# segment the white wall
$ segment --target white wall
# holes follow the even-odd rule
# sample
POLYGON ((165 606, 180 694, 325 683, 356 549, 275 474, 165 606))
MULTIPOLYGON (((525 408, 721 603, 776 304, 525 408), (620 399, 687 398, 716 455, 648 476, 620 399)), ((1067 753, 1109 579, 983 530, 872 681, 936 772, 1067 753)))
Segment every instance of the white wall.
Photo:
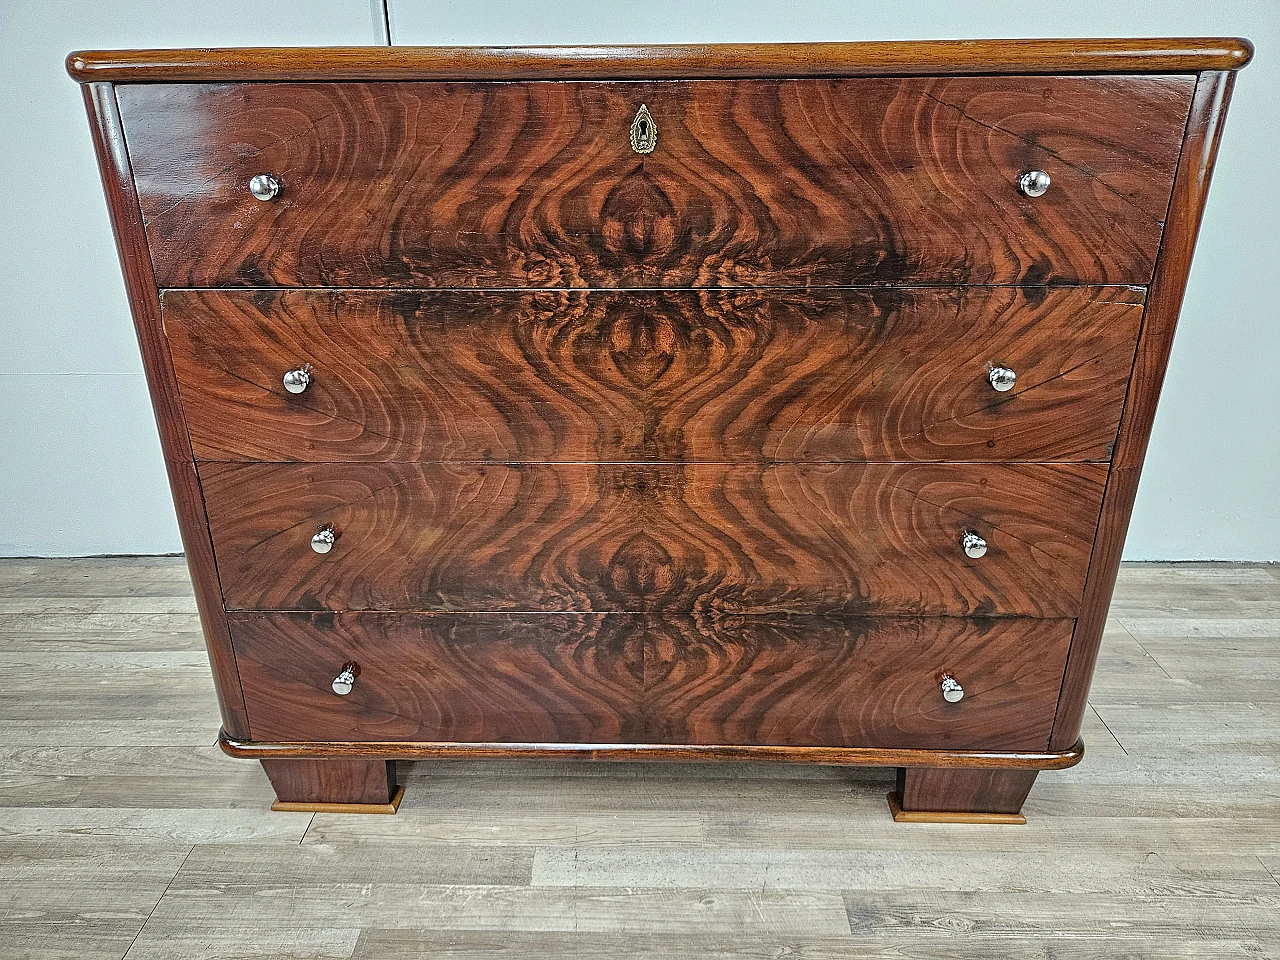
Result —
POLYGON ((382 17, 367 0, 220 0, 198 3, 157 0, 0 0, 0 171, 5 179, 0 207, 0 555, 62 555, 169 552, 182 550, 78 85, 66 75, 62 62, 71 49, 99 47, 382 43, 382 17))
MULTIPOLYGON (((1280 426, 1280 330, 1270 306, 1280 302, 1280 192, 1274 188, 1280 82, 1280 0, 1211 4, 1198 0, 1088 0, 1031 4, 1023 0, 901 2, 618 0, 564 0, 534 4, 520 0, 390 0, 391 33, 395 44, 579 43, 1085 36, 1244 35, 1256 42, 1258 55, 1239 80, 1126 552, 1128 559, 1280 559, 1280 426)), ((5 434, 0 445, 0 555, 175 551, 179 545, 78 92, 62 72, 61 58, 74 47, 365 43, 381 41, 381 19, 366 0, 263 0, 186 4, 190 18, 175 17, 176 0, 49 3, 9 0, 0 41, 0 154, 8 183, 28 183, 0 207, 0 399, 5 434)))

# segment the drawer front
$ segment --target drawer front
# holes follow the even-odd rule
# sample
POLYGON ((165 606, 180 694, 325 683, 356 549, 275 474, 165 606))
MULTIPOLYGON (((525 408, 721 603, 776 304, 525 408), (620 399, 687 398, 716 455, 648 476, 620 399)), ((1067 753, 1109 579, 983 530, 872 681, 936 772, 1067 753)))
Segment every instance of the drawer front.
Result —
POLYGON ((230 614, 229 622, 253 737, 262 740, 409 740, 487 742, 636 742, 642 739, 643 644, 641 616, 587 614, 457 615, 301 614, 230 614), (335 695, 332 684, 348 662, 359 665, 349 695, 335 695))
POLYGON ((1194 77, 988 77, 626 82, 167 84, 121 85, 117 93, 157 280, 162 287, 252 286, 583 287, 834 285, 862 283, 1147 283, 1152 275, 1194 77), (636 153, 628 133, 644 104, 658 132, 652 153, 636 153), (1019 176, 1038 169, 1052 177, 1048 192, 1033 198, 1018 191, 1019 176), (274 200, 257 200, 248 183, 263 172, 276 176, 281 190, 274 200))
POLYGON ((649 617, 644 650, 645 734, 653 743, 764 744, 1027 750, 1045 750, 1051 730, 1073 626, 1070 620, 915 618, 847 619, 798 615, 724 618, 719 622, 670 615, 649 617), (960 684, 963 699, 948 703, 940 687, 945 676, 960 684))
POLYGON ((316 465, 204 463, 200 469, 222 590, 229 609, 746 611, 861 612, 1073 616, 1080 596, 1106 477, 1106 465, 782 464, 773 465, 445 464, 316 465), (960 544, 966 530, 987 540, 986 556, 968 557, 960 544), (322 527, 332 527, 337 539, 328 553, 314 553, 310 540, 322 527))
POLYGON ((195 455, 208 460, 329 461, 495 460, 499 461, 808 460, 1106 460, 1116 437, 1141 317, 1141 294, 1126 288, 1033 288, 987 287, 785 291, 478 292, 168 291, 162 310, 195 455), (997 393, 988 378, 992 364, 1007 366, 1018 375, 1013 390, 997 393), (300 394, 285 389, 283 374, 309 366, 312 380, 300 394))
POLYGON ((729 617, 710 623, 692 617, 624 614, 336 614, 262 613, 230 616, 253 737, 264 740, 704 744, 989 749, 1045 749, 1071 632, 1071 621, 1004 619, 829 618, 809 616, 729 617), (350 693, 334 694, 332 680, 351 662, 358 666, 350 693), (948 703, 940 690, 945 675, 962 685, 963 699, 948 703))

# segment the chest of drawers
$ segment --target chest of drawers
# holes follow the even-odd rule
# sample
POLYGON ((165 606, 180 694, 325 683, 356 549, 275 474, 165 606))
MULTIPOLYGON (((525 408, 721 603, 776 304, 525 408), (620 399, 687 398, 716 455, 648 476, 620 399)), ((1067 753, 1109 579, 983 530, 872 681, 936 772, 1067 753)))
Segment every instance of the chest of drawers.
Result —
POLYGON ((1081 718, 1235 73, 1252 53, 1246 41, 1217 39, 591 48, 122 51, 72 54, 67 67, 83 88, 222 708, 224 750, 262 761, 284 809, 395 810, 395 760, 457 756, 784 760, 897 767, 896 818, 1015 821, 1038 772, 1079 761, 1081 718))

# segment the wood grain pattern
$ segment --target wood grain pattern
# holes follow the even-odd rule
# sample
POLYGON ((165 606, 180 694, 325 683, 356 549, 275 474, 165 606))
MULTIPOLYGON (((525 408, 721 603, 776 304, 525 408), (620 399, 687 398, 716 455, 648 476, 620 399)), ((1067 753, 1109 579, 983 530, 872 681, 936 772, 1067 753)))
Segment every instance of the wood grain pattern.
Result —
POLYGON ((784 291, 404 291, 166 291, 162 298, 164 320, 196 456, 204 460, 327 461, 474 460, 522 461, 659 460, 1105 460, 1115 440, 1141 317, 1141 292, 1122 287, 1037 289, 984 287, 784 291), (991 363, 1009 365, 1019 374, 1015 390, 997 394, 986 378, 991 363), (285 391, 280 376, 304 363, 313 366, 313 382, 302 395, 285 391))
POLYGON ((232 615, 255 738, 285 741, 338 740, 746 745, 1040 750, 1047 741, 1071 630, 1070 621, 829 618, 806 616, 705 618, 624 614, 265 614, 232 615), (333 675, 349 659, 362 668, 352 694, 338 698, 328 688, 333 675), (945 671, 965 683, 966 698, 948 705, 937 687, 945 671))
POLYGON ((763 465, 203 464, 201 474, 228 609, 808 611, 1073 617, 1080 594, 1106 473, 1105 465, 789 464, 763 465), (966 528, 982 533, 990 547, 982 559, 965 558, 958 541, 966 528), (310 537, 326 523, 338 532, 333 552, 319 556, 310 549, 310 537))
POLYGON ((67 56, 66 69, 76 81, 249 81, 439 79, 443 80, 510 79, 757 77, 1033 73, 1193 72, 1203 70, 1236 70, 1248 64, 1254 46, 1244 38, 1141 38, 785 43, 754 43, 584 46, 241 48, 222 49, 75 51, 67 56))
POLYGON ((660 743, 872 746, 891 748, 969 748, 1040 751, 1047 742, 1072 626, 1071 621, 1006 619, 823 618, 814 616, 701 618, 650 615, 646 619, 644 678, 645 735, 648 742, 660 743), (943 674, 951 674, 964 686, 965 696, 957 705, 944 701, 939 687, 943 674))
POLYGON ((389 805, 396 790, 396 762, 377 759, 272 759, 261 761, 263 769, 270 780, 279 802, 289 804, 348 804, 389 805))
POLYGON ((641 617, 634 615, 544 614, 540 615, 280 614, 232 614, 232 628, 246 678, 246 695, 254 737, 266 740, 390 740, 642 742, 641 716, 643 641, 641 617), (346 661, 358 662, 361 672, 350 694, 339 698, 329 686, 346 661))
POLYGON ((1235 77, 1233 73, 1206 73, 1198 79, 1170 207, 1168 226, 1143 319, 1143 326, 1130 381, 1127 403, 1108 480, 1106 498, 1100 518, 1086 588, 1065 677, 1053 737, 1054 744, 1071 743, 1078 736, 1135 499, 1143 463, 1164 378, 1235 77))
POLYGON ((196 587, 195 594, 210 663, 215 676, 224 728, 244 734, 249 730, 232 646, 227 627, 202 494, 193 459, 190 439, 163 330, 157 291, 114 87, 95 83, 82 88, 130 307, 160 439, 160 443, 188 567, 196 587))
POLYGON ((1019 814, 1026 799, 1037 778, 1038 771, 944 768, 899 768, 897 778, 896 797, 904 813, 1019 814))
POLYGON ((120 101, 157 277, 162 287, 246 286, 585 287, 832 285, 924 281, 952 283, 1147 283, 1152 273, 1193 84, 1191 77, 1017 77, 601 83, 132 84, 121 88, 120 101), (659 147, 644 158, 632 152, 626 133, 640 103, 647 104, 659 128, 659 147), (1020 195, 1015 180, 1028 169, 1046 169, 1055 182, 1048 194, 1035 200, 1020 195), (252 198, 246 183, 263 170, 283 179, 283 195, 268 204, 252 198))

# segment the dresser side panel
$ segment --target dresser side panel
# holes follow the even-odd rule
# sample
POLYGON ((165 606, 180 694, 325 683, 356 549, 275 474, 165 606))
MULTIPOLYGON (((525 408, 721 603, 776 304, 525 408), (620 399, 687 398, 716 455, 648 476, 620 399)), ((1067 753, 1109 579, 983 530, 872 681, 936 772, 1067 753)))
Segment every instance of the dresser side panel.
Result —
POLYGON ((1142 467, 1167 366, 1235 76, 1227 71, 1201 74, 1197 83, 1180 158, 1164 235, 1144 313, 1138 348, 1105 494, 1080 611, 1068 659, 1050 749, 1075 742, 1078 737, 1135 499, 1142 467))
POLYGON ((233 647, 227 625, 203 497, 196 471, 187 427, 163 330, 157 288, 113 85, 95 82, 82 88, 129 301, 152 402, 181 535, 214 676, 224 728, 231 736, 247 736, 248 724, 233 647))

